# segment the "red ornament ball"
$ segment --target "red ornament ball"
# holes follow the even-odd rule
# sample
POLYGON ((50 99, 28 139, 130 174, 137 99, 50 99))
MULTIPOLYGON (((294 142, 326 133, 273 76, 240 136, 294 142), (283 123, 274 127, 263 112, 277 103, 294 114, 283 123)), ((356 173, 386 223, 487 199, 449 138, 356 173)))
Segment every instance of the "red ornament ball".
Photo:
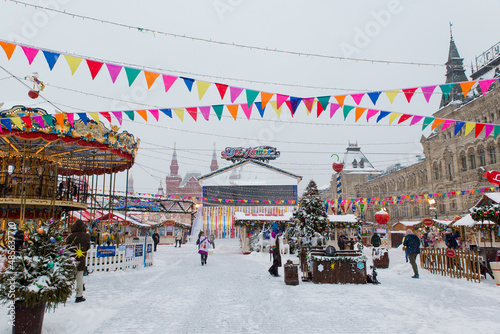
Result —
POLYGON ((34 90, 30 90, 28 93, 28 96, 33 99, 35 99, 39 97, 39 92, 34 90))
POLYGON ((389 220, 389 214, 385 211, 381 210, 375 213, 375 220, 376 220, 378 224, 383 225, 387 224, 389 220))
POLYGON ((338 173, 340 173, 343 169, 344 166, 343 163, 338 162, 334 162, 332 165, 333 170, 338 173))

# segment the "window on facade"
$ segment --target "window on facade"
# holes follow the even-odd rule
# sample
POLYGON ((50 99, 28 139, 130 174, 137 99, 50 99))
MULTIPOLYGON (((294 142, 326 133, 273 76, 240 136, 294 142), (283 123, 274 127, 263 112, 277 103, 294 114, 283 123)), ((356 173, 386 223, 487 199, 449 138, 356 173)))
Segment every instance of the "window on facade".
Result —
POLYGON ((444 214, 445 212, 445 208, 446 208, 444 203, 441 203, 438 205, 438 209, 440 214, 444 214))
POLYGON ((452 200, 450 206, 450 207, 452 210, 456 210, 457 206, 456 205, 456 200, 452 200))
POLYGON ((494 147, 492 145, 489 149, 490 160, 492 164, 495 164, 497 161, 496 156, 496 152, 494 147))
POLYGON ((408 217, 408 210, 407 206, 403 206, 402 209, 402 216, 404 217, 408 217))
POLYGON ((448 165, 448 176, 451 181, 453 177, 453 175, 452 165, 450 162, 448 165))
POLYGON ((484 150, 482 148, 479 152, 480 167, 481 166, 485 166, 486 164, 486 155, 484 150))
POLYGON ((461 158, 462 171, 467 171, 467 159, 464 153, 463 155, 462 153, 461 158))
POLYGON ((413 212, 414 210, 414 216, 419 216, 420 215, 419 212, 419 207, 417 206, 415 206, 413 212))
POLYGON ((476 160, 475 155, 470 154, 472 155, 469 156, 470 168, 471 169, 476 169, 476 160))
POLYGON ((439 178, 439 172, 438 165, 436 164, 434 164, 433 169, 433 176, 434 180, 438 180, 439 178))

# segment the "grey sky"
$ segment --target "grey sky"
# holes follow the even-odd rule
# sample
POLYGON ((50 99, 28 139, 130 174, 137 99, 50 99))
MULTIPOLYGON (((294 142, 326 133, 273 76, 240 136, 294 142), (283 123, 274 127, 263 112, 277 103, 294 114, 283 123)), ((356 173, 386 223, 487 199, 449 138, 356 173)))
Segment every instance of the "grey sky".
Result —
MULTIPOLYGON (((500 2, 492 0, 480 1, 418 1, 402 0, 380 1, 262 1, 258 0, 160 1, 125 1, 25 0, 68 12, 131 26, 223 42, 303 53, 364 59, 442 64, 447 60, 449 41, 449 21, 453 21, 453 35, 469 76, 471 60, 500 40, 497 25, 500 2)), ((0 39, 97 59, 112 63, 121 63, 162 73, 257 90, 304 97, 412 87, 444 83, 445 66, 384 64, 264 51, 146 32, 42 10, 8 1, 0 3, 0 39)), ((219 122, 213 113, 208 123, 201 116, 196 123, 186 114, 183 122, 160 115, 160 120, 125 122, 122 128, 141 138, 141 147, 133 173, 137 192, 155 192, 160 181, 168 174, 173 145, 176 141, 181 175, 191 170, 208 173, 214 141, 218 155, 227 146, 273 145, 281 151, 281 157, 271 164, 304 177, 302 188, 313 177, 319 185, 327 184, 331 175, 332 152, 343 155, 348 142, 357 140, 366 156, 379 170, 395 163, 410 163, 420 151, 421 126, 389 126, 387 120, 368 124, 364 116, 356 125, 352 114, 345 122, 340 112, 331 119, 324 113, 318 120, 313 114, 308 116, 302 103, 293 119, 285 106, 279 121, 270 105, 262 121, 255 109, 249 122, 240 110, 237 122, 228 114, 219 122)), ((221 103, 215 86, 211 86, 201 102, 194 87, 191 94, 180 80, 165 94, 161 79, 148 91, 143 75, 129 88, 123 71, 113 85, 104 67, 94 81, 83 63, 73 77, 64 59, 60 59, 51 73, 40 54, 30 67, 24 56, 17 50, 10 62, 0 51, 0 64, 20 78, 37 71, 47 86, 43 95, 64 111, 73 112, 201 106, 221 103)), ((441 94, 434 95, 428 105, 419 93, 409 105, 402 94, 391 105, 383 95, 374 108, 428 116, 438 109, 441 94)), ((31 101, 27 96, 27 89, 12 79, 0 80, 0 101, 6 102, 4 108, 17 104, 40 106, 52 113, 55 108, 39 99, 31 101)), ((125 189, 124 173, 120 173, 117 189, 125 189)), ((365 97, 360 106, 371 108, 373 104, 365 97)), ((8 77, 0 68, 0 79, 8 77)), ((245 102, 244 92, 237 102, 245 102)), ((219 160, 220 167, 229 164, 219 160)), ((230 103, 228 95, 222 103, 230 103)))

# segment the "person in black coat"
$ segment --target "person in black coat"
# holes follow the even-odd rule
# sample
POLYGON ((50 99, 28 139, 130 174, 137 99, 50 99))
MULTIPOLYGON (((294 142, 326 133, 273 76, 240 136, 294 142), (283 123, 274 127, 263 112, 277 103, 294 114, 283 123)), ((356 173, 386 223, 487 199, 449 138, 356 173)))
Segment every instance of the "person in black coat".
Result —
POLYGON ((381 239, 378 233, 375 232, 372 237, 371 239, 371 243, 373 247, 379 247, 381 243, 381 239))
POLYGON ((24 238, 24 233, 18 226, 18 230, 15 232, 14 237, 14 241, 15 251, 18 252, 23 248, 24 238))
POLYGON ((154 252, 158 251, 157 250, 157 245, 159 244, 160 240, 160 236, 156 230, 154 234, 153 232, 152 238, 154 243, 154 252))
POLYGON ((66 243, 71 245, 75 247, 75 250, 79 249, 83 253, 76 254, 77 264, 77 268, 76 281, 77 285, 76 294, 76 303, 82 302, 86 300, 83 296, 83 274, 86 267, 86 253, 90 247, 90 235, 86 231, 86 225, 82 222, 84 221, 77 219, 71 228, 71 234, 66 238, 66 243))
POLYGON ((409 260, 412 266, 414 272, 414 276, 411 277, 413 278, 419 278, 418 269, 416 262, 417 257, 420 252, 420 241, 419 237, 414 234, 413 234, 412 230, 408 229, 406 232, 406 234, 403 245, 405 249, 407 252, 409 260))

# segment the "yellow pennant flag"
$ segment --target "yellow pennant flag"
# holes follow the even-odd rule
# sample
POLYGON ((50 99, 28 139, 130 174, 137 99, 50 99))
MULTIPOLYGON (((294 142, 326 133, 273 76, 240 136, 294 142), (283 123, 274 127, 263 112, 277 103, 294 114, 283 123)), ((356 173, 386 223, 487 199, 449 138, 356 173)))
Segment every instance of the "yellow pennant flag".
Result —
POLYGON ((158 77, 159 75, 159 73, 150 72, 146 71, 143 71, 145 76, 148 88, 149 90, 154 83, 158 77))
POLYGON ((23 130, 24 127, 23 126, 21 119, 18 117, 17 117, 10 118, 11 122, 14 123, 19 130, 23 130))
POLYGON ((237 116, 238 110, 238 105, 236 104, 234 105, 227 105, 227 108, 230 113, 234 119, 235 121, 237 116))
POLYGON ((175 113, 181 121, 183 121, 184 115, 184 108, 175 108, 173 109, 175 113))
POLYGON ((389 90, 391 91, 386 91, 385 93, 389 100, 391 104, 392 104, 397 95, 398 95, 399 91, 400 90, 389 90))
POLYGON ((200 100, 202 99, 210 85, 212 84, 208 82, 198 81, 196 81, 198 91, 199 99, 200 100))
POLYGON ((465 126, 465 136, 467 136, 475 127, 476 123, 468 122, 467 122, 465 126))
POLYGON ((64 126, 65 114, 55 114, 54 117, 55 117, 58 124, 63 128, 64 126))
POLYGON ((138 113, 147 123, 147 111, 145 110, 136 110, 137 115, 138 113))
POLYGON ((280 118, 282 106, 279 107, 281 108, 277 108, 277 102, 275 101, 271 101, 269 102, 275 111, 278 117, 279 118, 280 118))
POLYGON ((98 123, 99 123, 99 114, 96 112, 89 112, 88 114, 92 119, 98 123))
POLYGON ((433 130, 439 125, 445 121, 444 119, 435 119, 432 124, 431 126, 431 130, 433 130))
POLYGON ((82 61, 82 58, 79 58, 67 55, 64 55, 65 58, 69 66, 72 73, 73 76, 82 61))
POLYGON ((270 100, 273 96, 274 94, 271 93, 261 92, 261 100, 262 108, 266 108, 265 107, 270 100))
POLYGON ((356 123, 363 114, 366 109, 367 108, 362 108, 356 107, 355 112, 355 121, 356 123))
POLYGON ((392 112, 389 117, 389 125, 391 125, 395 119, 402 115, 403 114, 399 113, 392 112))

